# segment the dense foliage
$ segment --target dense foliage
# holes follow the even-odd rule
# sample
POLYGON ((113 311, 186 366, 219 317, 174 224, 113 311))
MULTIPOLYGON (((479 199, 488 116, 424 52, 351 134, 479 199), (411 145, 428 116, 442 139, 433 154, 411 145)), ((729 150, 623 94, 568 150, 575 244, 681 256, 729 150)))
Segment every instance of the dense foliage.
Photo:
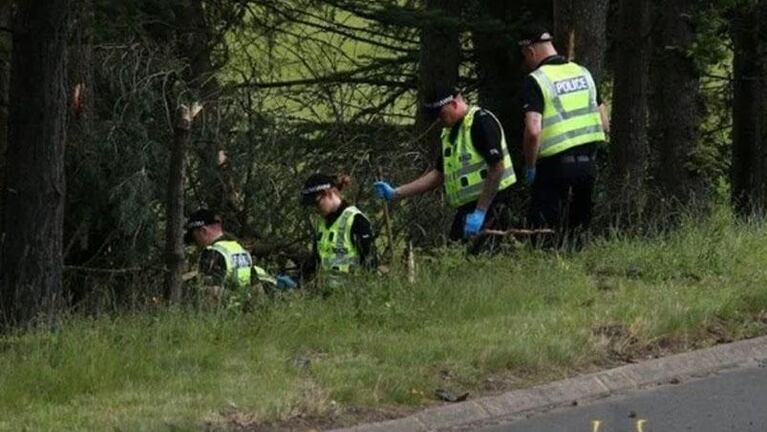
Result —
MULTIPOLYGON (((186 211, 205 205, 220 211, 230 232, 243 239, 265 265, 283 269, 307 251, 310 214, 298 205, 298 188, 311 172, 348 173, 356 180, 346 197, 368 211, 377 227, 383 226, 381 205, 371 199, 370 184, 381 175, 398 184, 413 178, 434 163, 432 133, 419 115, 418 102, 433 70, 426 70, 428 55, 441 56, 447 47, 426 45, 428 32, 441 31, 458 35, 458 81, 471 99, 497 112, 506 129, 517 171, 522 168, 517 92, 522 72, 514 39, 520 26, 531 21, 562 23, 563 2, 465 2, 396 0, 377 2, 354 0, 145 0, 139 1, 81 0, 71 9, 67 90, 81 92, 68 115, 66 154, 66 206, 63 239, 67 296, 90 306, 148 300, 160 293, 167 179, 175 113, 177 106, 199 100, 205 107, 194 125, 186 175, 186 211)), ((729 200, 734 93, 733 32, 752 31, 737 17, 762 5, 759 1, 698 1, 694 12, 669 22, 689 27, 696 38, 690 50, 676 54, 694 60, 694 78, 700 81, 699 105, 688 109, 697 113, 699 132, 680 168, 705 187, 694 203, 705 206, 729 200)), ((399 203, 393 209, 394 245, 380 237, 379 248, 401 248, 410 241, 425 249, 443 245, 450 214, 439 194, 399 203)), ((602 93, 609 105, 623 40, 614 22, 624 2, 612 0, 605 16, 576 18, 606 20, 605 52, 587 53, 588 46, 573 51, 600 60, 602 93)), ((673 202, 660 213, 653 210, 658 201, 645 199, 624 229, 640 233, 652 223, 667 224, 666 214, 677 214, 691 202, 673 202)), ((647 194, 660 187, 655 168, 664 148, 679 144, 661 141, 637 142, 651 157, 637 162, 645 173, 647 194)), ((603 174, 598 185, 597 228, 617 221, 611 205, 617 199, 603 174)), ((518 184, 515 210, 519 224, 525 212, 526 191, 518 184)), ((634 29, 641 38, 651 38, 662 31, 654 18, 649 28, 634 29)), ((610 170, 612 146, 608 143, 600 152, 604 174, 610 170)), ((655 18, 666 12, 659 2, 650 2, 655 18)), ((675 54, 678 47, 661 47, 675 54)))

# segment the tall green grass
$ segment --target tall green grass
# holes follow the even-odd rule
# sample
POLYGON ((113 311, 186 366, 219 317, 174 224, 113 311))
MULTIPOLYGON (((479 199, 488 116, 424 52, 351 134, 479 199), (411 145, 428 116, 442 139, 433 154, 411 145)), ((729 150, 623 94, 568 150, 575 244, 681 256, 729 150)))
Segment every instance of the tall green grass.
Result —
POLYGON ((529 385, 667 352, 685 350, 767 333, 767 226, 764 222, 740 223, 725 214, 642 239, 616 237, 597 240, 579 253, 560 253, 521 249, 511 256, 465 258, 459 250, 445 250, 435 257, 419 259, 418 282, 412 285, 399 276, 363 279, 325 296, 301 294, 259 303, 254 311, 245 314, 174 310, 92 318, 73 317, 55 332, 43 330, 0 338, 0 430, 178 430, 223 429, 229 421, 252 423, 278 420, 301 415, 337 415, 350 407, 417 407, 434 403, 435 388, 481 392, 491 377, 504 377, 507 387, 529 385))

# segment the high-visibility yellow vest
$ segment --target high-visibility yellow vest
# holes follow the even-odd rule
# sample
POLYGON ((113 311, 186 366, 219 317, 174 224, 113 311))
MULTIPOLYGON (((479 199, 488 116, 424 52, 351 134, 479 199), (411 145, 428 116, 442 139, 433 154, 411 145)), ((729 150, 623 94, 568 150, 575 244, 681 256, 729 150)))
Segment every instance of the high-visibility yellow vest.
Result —
POLYGON ((595 83, 589 71, 583 67, 574 63, 543 65, 530 74, 542 89, 545 107, 542 116, 542 138, 538 156, 542 158, 555 155, 576 146, 606 140, 597 101, 597 91, 595 83))
POLYGON ((239 287, 246 287, 250 285, 251 279, 251 268, 253 264, 251 254, 246 250, 236 241, 226 241, 222 240, 214 243, 205 248, 219 253, 225 258, 226 268, 226 282, 235 284, 239 287))
POLYGON ((364 215, 356 206, 348 206, 330 227, 321 218, 317 224, 317 233, 318 237, 317 244, 321 270, 324 275, 332 278, 333 274, 348 274, 352 269, 360 265, 360 254, 353 242, 351 232, 354 219, 356 215, 364 215))
MULTIPOLYGON (((454 208, 476 200, 480 197, 488 170, 488 166, 481 154, 477 151, 472 142, 471 131, 475 115, 479 111, 479 107, 470 107, 459 127, 455 142, 450 142, 451 128, 443 128, 441 136, 443 161, 444 187, 448 202, 454 208)), ((502 190, 517 182, 502 126, 496 117, 487 111, 496 121, 501 132, 501 142, 504 170, 498 189, 502 190)))

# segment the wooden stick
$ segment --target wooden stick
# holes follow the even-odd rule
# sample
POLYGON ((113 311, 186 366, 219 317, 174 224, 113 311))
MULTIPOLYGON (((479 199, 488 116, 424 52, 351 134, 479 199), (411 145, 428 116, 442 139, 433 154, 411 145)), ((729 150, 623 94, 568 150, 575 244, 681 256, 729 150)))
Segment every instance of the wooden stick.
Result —
MULTIPOLYGON (((387 200, 383 200, 384 206, 384 215, 386 231, 390 252, 391 266, 395 265, 394 243, 392 230, 391 221, 389 210, 389 205, 387 200)), ((378 173, 379 179, 383 179, 383 175, 382 170, 379 165, 378 169, 378 173)))
POLYGON ((409 240, 407 250, 407 261, 408 279, 409 283, 414 284, 416 279, 415 262, 414 252, 413 247, 412 241, 409 240))

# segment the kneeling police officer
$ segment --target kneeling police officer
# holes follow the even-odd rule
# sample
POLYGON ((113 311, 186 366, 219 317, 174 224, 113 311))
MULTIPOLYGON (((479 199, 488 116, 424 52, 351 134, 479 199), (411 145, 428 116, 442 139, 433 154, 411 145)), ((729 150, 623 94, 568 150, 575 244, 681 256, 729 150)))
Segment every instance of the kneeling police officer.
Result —
POLYGON ((248 289, 254 279, 270 287, 276 287, 282 289, 296 288, 296 283, 287 275, 270 276, 263 268, 254 265, 250 253, 232 236, 224 233, 221 218, 212 211, 207 209, 199 209, 190 215, 185 226, 186 230, 184 241, 188 244, 194 243, 203 249, 200 256, 198 268, 199 273, 204 276, 207 285, 236 289, 248 289))
POLYGON ((304 206, 312 206, 319 217, 315 220, 315 236, 313 244, 314 256, 314 268, 319 267, 319 274, 323 283, 331 287, 341 284, 343 276, 361 268, 371 270, 376 268, 375 238, 371 222, 363 212, 343 199, 341 191, 351 183, 351 177, 342 175, 335 177, 323 174, 314 174, 307 179, 301 192, 301 201, 304 206))

